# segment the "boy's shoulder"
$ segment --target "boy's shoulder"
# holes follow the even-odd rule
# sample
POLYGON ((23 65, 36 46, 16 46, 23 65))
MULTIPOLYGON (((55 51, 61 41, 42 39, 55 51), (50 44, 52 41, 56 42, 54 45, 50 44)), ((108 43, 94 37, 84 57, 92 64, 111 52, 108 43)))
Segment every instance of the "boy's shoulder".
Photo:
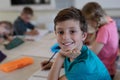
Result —
POLYGON ((83 61, 85 61, 91 58, 91 55, 94 55, 94 52, 89 49, 86 45, 83 45, 80 52, 82 53, 75 59, 75 60, 79 62, 82 60, 83 61))
POLYGON ((84 44, 81 50, 81 54, 76 58, 77 61, 81 61, 81 60, 86 62, 89 63, 96 61, 100 62, 100 60, 96 54, 90 49, 85 45, 84 44))
POLYGON ((18 23, 23 23, 24 21, 19 17, 13 22, 17 24, 18 23))

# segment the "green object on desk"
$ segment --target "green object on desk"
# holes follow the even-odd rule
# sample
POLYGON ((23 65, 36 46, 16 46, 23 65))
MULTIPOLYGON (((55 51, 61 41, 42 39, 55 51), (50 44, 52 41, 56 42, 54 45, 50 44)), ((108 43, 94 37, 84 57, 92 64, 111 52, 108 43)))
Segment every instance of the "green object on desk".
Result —
POLYGON ((23 43, 25 42, 21 39, 17 37, 15 38, 9 43, 4 45, 7 50, 13 49, 14 48, 22 44, 23 43))

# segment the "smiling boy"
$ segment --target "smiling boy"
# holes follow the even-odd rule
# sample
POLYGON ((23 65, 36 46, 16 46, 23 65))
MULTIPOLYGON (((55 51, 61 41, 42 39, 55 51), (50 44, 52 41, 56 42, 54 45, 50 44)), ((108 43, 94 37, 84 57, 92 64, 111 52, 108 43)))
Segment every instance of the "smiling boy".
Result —
POLYGON ((54 20, 55 27, 54 27, 57 40, 58 43, 61 49, 60 50, 58 53, 55 61, 54 64, 53 64, 48 77, 48 80, 111 80, 110 76, 107 70, 104 65, 95 54, 95 53, 91 51, 88 47, 83 44, 83 43, 87 36, 87 27, 85 19, 80 10, 75 8, 67 8, 62 10, 57 14, 57 15, 54 20), (64 64, 65 72, 65 76, 64 76, 61 78, 59 78, 60 71, 63 64, 64 64), (67 56, 65 55, 70 54, 67 56))

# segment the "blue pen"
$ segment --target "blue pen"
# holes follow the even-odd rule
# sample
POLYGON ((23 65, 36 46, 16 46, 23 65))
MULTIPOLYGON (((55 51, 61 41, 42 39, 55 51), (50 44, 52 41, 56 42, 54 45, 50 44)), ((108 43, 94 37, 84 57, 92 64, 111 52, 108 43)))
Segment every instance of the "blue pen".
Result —
POLYGON ((57 50, 50 58, 47 63, 48 64, 53 58, 57 52, 57 50))
POLYGON ((48 60, 47 64, 51 61, 57 52, 59 52, 60 48, 58 43, 55 43, 51 48, 51 52, 53 52, 53 54, 49 60, 48 60))

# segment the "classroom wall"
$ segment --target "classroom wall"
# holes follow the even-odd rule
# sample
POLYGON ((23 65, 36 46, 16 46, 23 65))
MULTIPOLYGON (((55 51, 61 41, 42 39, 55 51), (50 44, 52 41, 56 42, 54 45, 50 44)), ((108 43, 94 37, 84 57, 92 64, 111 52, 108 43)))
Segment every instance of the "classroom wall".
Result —
MULTIPOLYGON (((39 22, 46 22, 44 21, 48 22, 52 20, 58 11, 59 10, 43 10, 39 11, 34 11, 34 15, 33 20, 39 20, 39 22)), ((19 11, 0 11, 0 21, 3 20, 8 20, 12 22, 19 16, 21 12, 19 11)))
MULTIPOLYGON (((34 12, 35 10, 35 15, 32 22, 36 25, 38 25, 43 23, 47 24, 45 23, 53 23, 53 20, 57 13, 58 13, 59 9, 48 9, 50 10, 47 9, 43 10, 45 9, 41 10, 35 9, 34 12)), ((8 9, 4 7, 7 6, 5 7, 10 7, 10 5, 8 5, 10 0, 0 0, 0 21, 3 20, 7 20, 13 22, 14 22, 14 21, 20 14, 20 10, 7 10, 8 9), (6 10, 4 10, 5 8, 6 10)), ((105 9, 108 15, 116 17, 120 17, 120 8, 110 8, 112 9, 108 8, 110 9, 105 9)), ((81 0, 76 0, 74 4, 75 5, 77 6, 75 7, 80 7, 78 5, 80 4, 77 4, 81 2, 77 2, 81 0)), ((86 0, 84 1, 88 1, 90 0, 86 0)), ((60 0, 56 0, 58 1, 60 0)))
MULTIPOLYGON (((37 22, 46 22, 44 21, 48 22, 52 21, 55 16, 58 12, 60 10, 43 10, 39 11, 35 11, 34 21, 35 19, 40 20, 37 22)), ((20 14, 20 11, 0 11, 0 21, 3 20, 8 20, 12 22, 17 18, 17 16, 21 15, 20 14)), ((120 9, 107 9, 106 12, 111 16, 120 17, 120 9)))
POLYGON ((82 8, 86 3, 91 2, 96 2, 100 4, 103 8, 108 9, 113 9, 120 8, 120 3, 119 5, 120 1, 120 0, 74 0, 75 2, 74 3, 76 7, 82 8))

